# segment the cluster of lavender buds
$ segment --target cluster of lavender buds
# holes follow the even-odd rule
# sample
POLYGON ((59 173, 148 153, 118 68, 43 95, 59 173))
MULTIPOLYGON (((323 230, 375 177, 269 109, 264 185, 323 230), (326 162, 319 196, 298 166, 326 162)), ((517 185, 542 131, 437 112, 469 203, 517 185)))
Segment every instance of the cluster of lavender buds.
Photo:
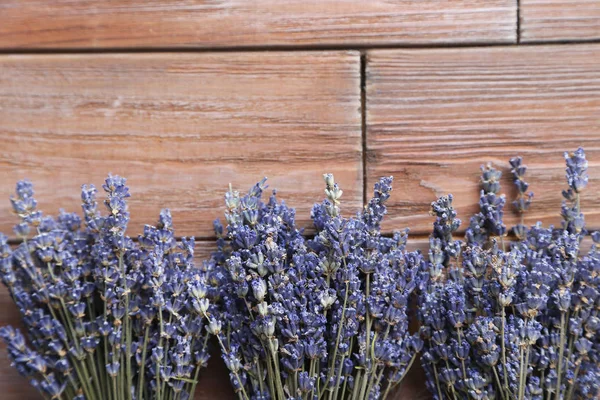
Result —
POLYGON ((525 181, 526 167, 520 158, 510 159, 517 195, 513 205, 521 220, 513 229, 515 241, 506 240, 507 230, 503 221, 505 198, 499 195, 501 172, 489 166, 482 169, 480 211, 471 218, 464 243, 453 240, 452 234, 459 226, 450 196, 441 198, 432 204, 432 212, 437 216, 430 242, 429 259, 423 270, 424 278, 419 290, 420 333, 424 343, 421 361, 427 376, 427 385, 436 400, 448 399, 559 400, 600 398, 600 232, 588 233, 580 206, 580 194, 588 185, 587 164, 584 151, 580 148, 573 153, 565 154, 568 189, 563 192, 562 227, 525 226, 523 215, 530 207, 532 196, 525 181), (587 253, 579 248, 587 235, 594 243, 587 253))
POLYGON ((275 191, 266 203, 262 201, 265 180, 258 183, 244 196, 230 189, 225 196, 227 228, 215 221, 215 230, 218 236, 218 250, 206 264, 210 285, 214 295, 202 310, 208 321, 208 330, 218 338, 233 387, 240 399, 384 399, 405 377, 422 346, 418 333, 409 333, 408 302, 420 285, 425 262, 419 252, 406 252, 407 231, 394 233, 393 237, 381 236, 380 226, 391 190, 392 178, 383 178, 375 185, 374 196, 361 213, 353 217, 343 217, 339 206, 342 192, 331 174, 324 177, 326 199, 313 207, 312 216, 316 233, 313 239, 305 238, 295 224, 295 211, 277 200, 275 191))
POLYGON ((45 216, 38 210, 31 183, 23 180, 17 184, 16 193, 11 199, 13 208, 20 220, 13 230, 21 242, 13 251, 5 235, 0 234, 0 276, 21 313, 25 333, 9 326, 0 329, 0 335, 4 340, 14 366, 47 399, 126 400, 157 399, 184 400, 193 397, 199 371, 208 361, 207 341, 210 335, 202 306, 208 274, 200 268, 194 268, 194 238, 182 238, 179 244, 175 239, 170 211, 162 210, 157 226, 147 226, 136 242, 125 235, 129 217, 127 201, 130 194, 124 178, 109 175, 104 184, 106 214, 98 211, 95 186, 83 186, 81 193, 83 217, 62 211, 57 218, 45 216))

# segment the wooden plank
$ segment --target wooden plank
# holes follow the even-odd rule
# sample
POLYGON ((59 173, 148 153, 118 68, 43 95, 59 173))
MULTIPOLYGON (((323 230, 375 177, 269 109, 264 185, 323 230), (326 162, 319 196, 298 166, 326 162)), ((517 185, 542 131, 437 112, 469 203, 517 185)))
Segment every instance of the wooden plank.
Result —
POLYGON ((383 45, 403 44, 516 42, 516 2, 512 0, 432 0, 425 2, 418 0, 322 0, 318 1, 292 0, 229 0, 225 1, 179 0, 168 2, 153 0, 133 0, 85 1, 58 0, 42 3, 38 0, 5 0, 0 6, 0 48, 9 49, 156 48, 196 48, 294 46, 383 45))
POLYGON ((18 179, 27 178, 34 183, 40 208, 54 215, 61 206, 68 211, 80 211, 80 184, 93 182, 99 188, 108 172, 127 177, 132 193, 130 204, 132 234, 140 233, 144 223, 154 223, 161 208, 171 207, 178 235, 212 236, 212 220, 224 214, 223 196, 230 182, 244 192, 264 176, 270 177, 271 187, 279 189, 280 197, 297 207, 300 225, 307 226, 311 204, 324 198, 322 173, 332 171, 345 189, 344 200, 350 209, 358 209, 362 203, 362 164, 359 56, 357 52, 274 52, 270 53, 139 54, 25 55, 0 57, 0 171, 0 231, 10 233, 15 220, 8 199, 18 179))
POLYGON ((521 42, 532 42, 578 40, 595 40, 600 39, 600 1, 596 0, 520 0, 520 34, 521 42))
MULTIPOLYGON (((589 161, 590 187, 583 193, 581 202, 589 227, 600 228, 600 199, 597 195, 600 185, 600 72, 596 61, 600 58, 600 46, 595 45, 569 46, 512 47, 378 51, 369 52, 367 68, 367 179, 369 188, 379 176, 395 175, 395 188, 390 200, 391 208, 385 228, 410 226, 413 233, 425 234, 430 232, 433 219, 429 214, 430 203, 441 195, 453 192, 457 209, 465 229, 471 215, 478 210, 480 165, 490 162, 504 172, 502 184, 510 202, 516 196, 511 183, 508 160, 511 156, 522 155, 529 168, 528 179, 535 194, 531 212, 527 214, 526 222, 560 223, 561 190, 565 188, 563 151, 585 147, 589 161)), ((509 204, 506 214, 506 222, 513 225, 518 219, 509 204)))

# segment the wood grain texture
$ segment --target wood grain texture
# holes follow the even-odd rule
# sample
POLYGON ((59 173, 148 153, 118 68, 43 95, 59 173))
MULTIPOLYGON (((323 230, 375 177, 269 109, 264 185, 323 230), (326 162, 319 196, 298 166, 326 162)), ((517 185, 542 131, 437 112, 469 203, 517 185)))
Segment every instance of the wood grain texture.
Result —
POLYGON ((185 53, 86 55, 25 55, 0 57, 0 232, 10 233, 15 220, 11 213, 8 198, 18 179, 27 178, 34 183, 40 209, 55 215, 61 206, 68 211, 80 211, 80 184, 93 182, 99 188, 108 172, 127 177, 132 194, 130 234, 140 233, 144 223, 155 223, 161 207, 171 207, 177 235, 212 236, 212 220, 224 214, 223 196, 229 184, 244 192, 264 176, 271 178, 269 182, 290 205, 297 206, 300 226, 308 226, 310 205, 324 198, 322 173, 331 171, 345 188, 344 199, 350 208, 357 209, 362 205, 362 162, 359 69, 358 52, 274 52, 270 53, 190 54, 185 53))
POLYGON ((0 49, 19 49, 146 48, 191 47, 196 48, 289 46, 380 45, 403 44, 515 42, 516 38, 516 2, 512 0, 396 0, 310 0, 179 0, 168 2, 156 0, 125 0, 85 1, 55 0, 50 2, 35 0, 4 0, 0 6, 0 49))
MULTIPOLYGON (((510 203, 515 195, 509 176, 508 159, 521 154, 529 168, 527 179, 536 195, 526 222, 560 223, 561 190, 565 188, 563 151, 585 147, 589 161, 590 186, 582 195, 582 205, 589 227, 600 228, 600 117, 600 71, 596 61, 600 59, 600 46, 596 45, 564 46, 516 47, 379 51, 369 52, 367 62, 367 179, 369 189, 380 175, 395 175, 395 188, 390 201, 391 208, 384 228, 410 227, 413 233, 429 233, 433 219, 429 214, 430 203, 442 194, 453 193, 457 210, 465 228, 471 215, 478 210, 480 165, 490 162, 504 171, 503 188, 510 203)), ((518 220, 508 204, 506 222, 512 224, 518 220)))
POLYGON ((520 34, 521 42, 532 42, 578 40, 595 40, 600 39, 600 1, 596 0, 520 0, 520 34))

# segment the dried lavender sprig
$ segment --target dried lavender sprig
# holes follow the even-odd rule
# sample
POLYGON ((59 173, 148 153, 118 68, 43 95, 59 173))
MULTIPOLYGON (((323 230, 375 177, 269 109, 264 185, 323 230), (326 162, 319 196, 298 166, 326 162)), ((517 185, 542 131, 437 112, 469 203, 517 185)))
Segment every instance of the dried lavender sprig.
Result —
POLYGON ((483 245, 493 237, 499 237, 502 242, 506 232, 506 228, 503 222, 503 211, 505 203, 505 199, 504 195, 498 195, 500 188, 501 171, 497 170, 489 164, 481 167, 482 174, 481 179, 482 188, 479 202, 480 212, 471 217, 469 227, 466 231, 466 240, 468 244, 477 245, 483 245))
POLYGON ((19 371, 30 379, 33 386, 50 398, 103 399, 188 399, 193 392, 198 378, 198 370, 206 365, 208 332, 204 327, 203 318, 192 306, 192 293, 186 286, 187 282, 206 282, 207 274, 193 266, 193 238, 175 242, 170 213, 164 209, 156 227, 148 226, 137 244, 124 234, 129 218, 126 200, 129 194, 124 178, 109 175, 103 187, 107 194, 105 205, 109 214, 103 215, 97 210, 96 190, 92 185, 81 188, 85 226, 81 229, 81 220, 77 215, 61 212, 57 219, 46 217, 37 210, 31 183, 20 182, 11 201, 20 221, 15 230, 24 242, 12 253, 4 235, 0 235, 0 263, 2 279, 23 316, 27 338, 9 327, 2 329, 2 336, 8 345, 10 355, 19 371), (156 315, 163 310, 171 322, 161 327, 156 315), (29 237, 33 229, 38 233, 29 237), (166 347, 157 346, 162 341, 166 347))
MULTIPOLYGON (((589 379, 600 374, 599 352, 600 330, 600 295, 598 291, 600 264, 595 243, 587 255, 579 255, 579 245, 586 232, 577 196, 587 183, 585 153, 581 149, 567 156, 567 181, 570 187, 565 196, 568 205, 563 205, 564 228, 542 228, 540 223, 530 228, 523 227, 524 234, 521 241, 513 244, 510 250, 501 249, 492 242, 471 239, 463 253, 464 282, 458 281, 450 274, 443 286, 437 279, 425 284, 420 299, 421 331, 426 344, 422 359, 428 378, 428 386, 436 398, 489 398, 500 397, 504 399, 579 398, 595 398, 600 392, 599 384, 589 379), (463 337, 466 329, 470 348, 457 347, 459 337, 463 337), (456 318, 462 308, 467 318, 456 318)), ((511 160, 520 196, 528 189, 522 180, 525 170, 519 158, 511 160)), ((482 183, 485 190, 498 191, 497 180, 499 173, 484 172, 482 183)), ((439 246, 433 245, 428 269, 438 260, 446 257, 439 246)), ((494 214, 481 211, 477 223, 494 214)), ((592 239, 600 242, 600 234, 592 233, 592 239)), ((501 213, 493 217, 502 225, 501 213)))
POLYGON ((513 203, 513 205, 519 214, 521 222, 513 227, 513 231, 519 240, 525 239, 525 233, 527 228, 524 224, 524 213, 529 210, 533 196, 533 192, 528 192, 529 184, 524 180, 527 169, 527 166, 522 163, 522 157, 515 157, 508 160, 512 168, 511 172, 513 175, 513 181, 517 191, 517 196, 513 203))
MULTIPOLYGON (((209 263, 220 289, 217 298, 208 306, 219 315, 218 320, 229 321, 229 327, 215 325, 225 362, 231 372, 232 385, 240 398, 293 398, 312 399, 365 398, 368 394, 373 398, 385 397, 403 378, 416 356, 421 341, 416 337, 409 335, 406 310, 409 297, 421 278, 421 258, 419 254, 405 252, 406 233, 397 233, 391 239, 380 236, 380 223, 386 211, 385 203, 391 190, 391 178, 385 178, 376 183, 374 196, 363 212, 353 218, 342 217, 340 208, 342 192, 332 175, 325 174, 326 199, 313 207, 312 216, 317 232, 314 239, 307 241, 295 227, 294 212, 272 196, 267 204, 260 200, 265 182, 259 183, 244 197, 231 190, 226 194, 228 243, 219 238, 219 250, 209 263)), ((221 235, 223 228, 216 223, 217 236, 221 235)))

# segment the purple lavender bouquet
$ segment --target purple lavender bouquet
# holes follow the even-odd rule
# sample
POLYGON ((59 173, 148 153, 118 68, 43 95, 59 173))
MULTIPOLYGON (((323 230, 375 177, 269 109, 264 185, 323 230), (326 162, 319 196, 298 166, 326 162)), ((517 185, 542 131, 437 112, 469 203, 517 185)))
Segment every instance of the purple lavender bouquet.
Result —
POLYGON ((420 351, 427 385, 436 400, 449 399, 555 400, 596 399, 600 396, 600 232, 587 232, 579 195, 589 182, 584 151, 566 154, 568 190, 563 191, 562 227, 525 226, 523 216, 532 202, 521 158, 510 159, 517 195, 513 205, 521 217, 510 240, 503 220, 506 197, 499 194, 501 173, 490 166, 482 168, 480 211, 470 219, 464 240, 454 239, 461 224, 448 195, 431 204, 435 220, 427 261, 419 251, 406 251, 408 230, 384 237, 380 230, 393 178, 382 178, 375 186, 373 199, 354 217, 342 217, 339 203, 343 193, 330 174, 324 175, 326 200, 313 206, 311 216, 317 233, 309 238, 295 225, 295 211, 272 195, 264 202, 265 180, 255 184, 245 196, 230 189, 225 196, 227 228, 215 221, 218 249, 201 267, 194 267, 194 238, 175 239, 170 211, 163 209, 155 226, 147 226, 135 242, 126 235, 129 191, 121 177, 109 176, 104 185, 106 214, 98 212, 95 187, 82 187, 83 217, 63 212, 55 219, 39 212, 30 182, 19 182, 11 202, 20 220, 14 230, 21 243, 12 245, 0 233, 0 275, 23 317, 25 334, 10 326, 0 329, 13 364, 47 399, 130 400, 187 400, 193 395, 201 368, 207 365, 209 336, 214 336, 230 374, 231 385, 240 399, 355 400, 386 398, 405 377, 420 351), (418 302, 419 333, 409 332, 411 298, 418 302), (594 242, 587 253, 581 250, 585 238, 594 242))
POLYGON ((313 207, 312 214, 316 235, 307 240, 295 224, 295 211, 277 200, 274 193, 265 204, 261 199, 265 187, 263 179, 243 197, 231 190, 225 195, 227 231, 216 221, 219 248, 208 264, 212 284, 219 288, 218 296, 205 307, 210 331, 217 336, 233 387, 241 399, 384 399, 406 375, 422 345, 418 335, 409 333, 407 306, 411 295, 421 283, 424 261, 420 253, 406 252, 407 232, 397 232, 391 238, 380 235, 380 223, 386 212, 385 202, 390 196, 392 178, 383 178, 375 186, 374 196, 362 212, 351 218, 342 217, 339 206, 342 192, 332 175, 325 177, 327 199, 313 207))
POLYGON ((192 397, 200 368, 206 366, 208 358, 207 345, 208 333, 202 313, 192 305, 198 294, 195 287, 206 279, 206 274, 193 265, 194 239, 182 238, 180 244, 175 241, 170 211, 162 210, 157 226, 146 226, 143 234, 134 243, 125 233, 129 219, 126 200, 130 195, 124 179, 117 176, 109 176, 102 187, 108 196, 104 201, 107 212, 104 216, 97 208, 96 189, 92 186, 82 188, 83 227, 79 215, 62 212, 56 219, 42 214, 37 208, 32 185, 27 181, 18 182, 15 196, 11 198, 13 209, 20 219, 14 230, 22 242, 12 251, 5 235, 0 234, 0 272, 2 280, 22 315, 25 334, 12 327, 2 327, 0 334, 8 346, 9 356, 17 370, 47 399, 111 400, 130 399, 161 399, 184 400, 192 397))
POLYGON ((565 154, 568 189, 563 191, 562 226, 545 228, 539 223, 531 227, 524 226, 522 215, 530 208, 532 196, 524 179, 526 168, 519 157, 510 160, 518 195, 513 204, 517 212, 521 214, 521 222, 512 229, 517 240, 511 244, 505 240, 507 229, 503 221, 505 197, 499 195, 501 173, 491 167, 483 168, 480 212, 471 218, 464 242, 454 239, 453 234, 461 224, 452 205, 452 196, 443 197, 432 204, 432 212, 436 217, 430 241, 429 260, 419 298, 419 311, 424 347, 421 360, 427 375, 427 385, 435 399, 520 399, 542 400, 599 399, 600 390, 600 232, 588 233, 580 206, 580 194, 588 184, 587 162, 582 148, 571 154, 565 154), (594 243, 586 254, 580 248, 585 236, 590 236, 594 243))

